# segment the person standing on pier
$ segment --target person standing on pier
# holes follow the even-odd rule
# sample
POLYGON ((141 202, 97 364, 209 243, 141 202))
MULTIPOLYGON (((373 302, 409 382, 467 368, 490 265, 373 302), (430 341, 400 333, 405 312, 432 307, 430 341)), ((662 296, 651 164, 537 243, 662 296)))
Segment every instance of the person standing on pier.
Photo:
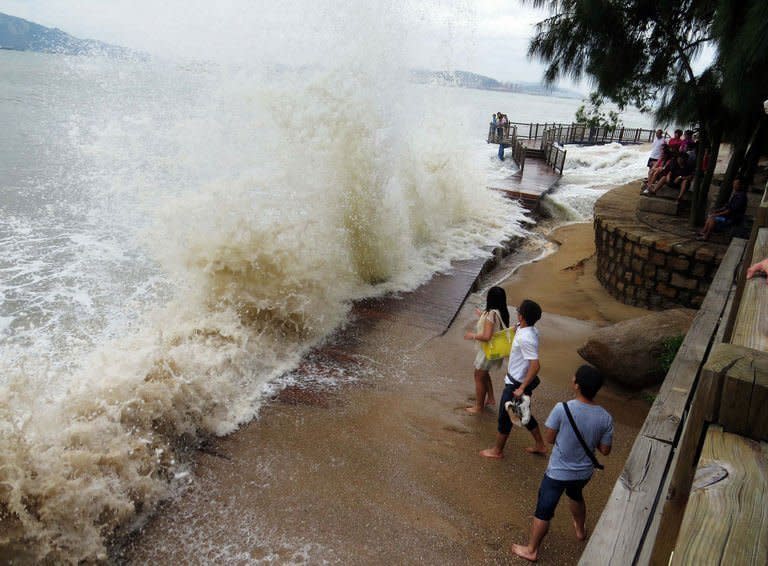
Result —
MULTIPOLYGON (((518 325, 509 357, 508 370, 505 379, 505 386, 500 403, 496 440, 494 446, 481 451, 480 455, 487 458, 498 459, 503 458, 503 451, 512 428, 512 421, 506 409, 506 403, 530 395, 539 382, 538 373, 540 369, 538 352, 539 342, 539 334, 534 325, 541 317, 541 307, 533 301, 526 299, 520 305, 517 310, 518 325)), ((533 447, 527 447, 526 451, 533 454, 546 454, 546 448, 536 419, 531 415, 525 414, 526 426, 536 443, 533 447)))
POLYGON ((514 554, 530 561, 537 561, 540 543, 549 530, 549 525, 563 491, 568 497, 576 538, 583 541, 586 537, 586 507, 582 491, 590 479, 595 467, 602 468, 594 456, 595 448, 606 457, 611 451, 613 432, 613 419, 607 411, 595 403, 594 398, 604 382, 601 375, 595 368, 583 364, 576 372, 573 378, 572 388, 575 393, 575 399, 556 405, 551 412, 545 424, 544 438, 554 447, 545 473, 540 485, 529 542, 525 545, 513 544, 511 549, 514 554))

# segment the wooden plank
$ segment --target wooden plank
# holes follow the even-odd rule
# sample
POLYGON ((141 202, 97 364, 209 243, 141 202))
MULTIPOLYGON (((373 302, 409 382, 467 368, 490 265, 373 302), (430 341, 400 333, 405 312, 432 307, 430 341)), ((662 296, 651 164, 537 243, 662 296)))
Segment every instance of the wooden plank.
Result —
POLYGON ((666 377, 658 395, 649 413, 641 433, 673 444, 679 433, 683 413, 690 401, 694 381, 705 358, 724 308, 745 247, 745 240, 734 239, 727 250, 706 296, 666 377))
MULTIPOLYGON (((580 564, 634 564, 642 558, 649 561, 662 514, 656 510, 665 502, 666 494, 663 490, 672 461, 673 451, 681 435, 694 394, 697 376, 708 351, 730 292, 745 246, 744 240, 734 240, 726 252, 705 299, 686 336, 633 447, 629 458, 580 561, 580 564), (644 477, 643 488, 639 493, 627 488, 627 478, 644 477), (648 549, 642 548, 647 540, 651 543, 648 549), (647 460, 653 451, 653 461, 647 460)), ((692 443, 696 431, 691 427, 691 438, 687 441, 692 443)), ((703 396, 701 404, 706 405, 706 400, 703 396)), ((679 482, 684 483, 684 476, 679 482)))
MULTIPOLYGON (((754 278, 744 282, 743 294, 735 321, 731 339, 732 343, 768 352, 768 287, 764 278, 754 278)), ((768 256, 768 228, 762 228, 758 231, 752 256, 757 262, 768 256)))
POLYGON ((767 183, 760 203, 757 210, 756 219, 756 223, 758 227, 768 227, 768 183, 767 183))
POLYGON ((727 432, 731 432, 759 440, 768 440, 768 370, 768 353, 740 346, 732 345, 733 363, 727 368, 719 411, 719 422, 727 432))
POLYGON ((633 563, 645 534, 645 526, 649 512, 655 506, 658 495, 658 487, 666 471, 666 466, 671 453, 671 447, 666 443, 639 435, 636 439, 624 468, 616 483, 597 524, 579 561, 580 565, 610 564, 623 565, 633 563))
POLYGON ((658 506, 646 538, 654 543, 643 544, 638 563, 667 565, 674 547, 694 476, 698 452, 702 442, 706 423, 716 419, 719 407, 722 387, 726 371, 734 362, 734 353, 732 345, 715 344, 701 372, 689 410, 685 418, 681 435, 674 452, 668 474, 661 490, 665 500, 658 506))
POLYGON ((768 475, 768 445, 725 432, 720 427, 712 426, 708 430, 697 470, 697 474, 680 530, 680 534, 671 562, 673 566, 731 564, 763 566, 768 563, 768 475))

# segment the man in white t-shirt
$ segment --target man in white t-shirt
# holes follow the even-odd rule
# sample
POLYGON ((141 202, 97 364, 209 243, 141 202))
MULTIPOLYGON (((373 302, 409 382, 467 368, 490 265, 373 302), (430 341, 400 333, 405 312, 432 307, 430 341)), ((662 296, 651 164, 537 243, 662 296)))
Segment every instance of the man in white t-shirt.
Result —
MULTIPOLYGON (((502 458, 505 445, 512 428, 512 422, 505 407, 506 403, 530 395, 538 383, 537 375, 540 369, 538 354, 539 334, 534 325, 541 317, 541 307, 533 301, 526 299, 520 305, 517 310, 518 324, 509 357, 508 370, 505 380, 505 387, 501 397, 495 445, 480 452, 481 456, 496 459, 502 458)), ((534 447, 527 447, 526 451, 533 454, 546 454, 546 448, 536 419, 530 415, 530 420, 524 425, 530 432, 535 442, 534 447)))
POLYGON ((653 141, 647 164, 649 171, 653 168, 660 158, 661 160, 663 148, 666 142, 662 129, 657 129, 655 137, 653 141))

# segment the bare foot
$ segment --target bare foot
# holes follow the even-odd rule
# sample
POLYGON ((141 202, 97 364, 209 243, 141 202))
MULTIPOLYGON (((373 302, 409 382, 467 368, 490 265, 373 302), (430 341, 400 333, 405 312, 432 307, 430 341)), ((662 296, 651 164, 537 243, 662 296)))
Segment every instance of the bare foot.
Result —
POLYGON ((491 448, 480 451, 480 455, 486 458, 493 459, 499 459, 503 458, 503 453, 497 452, 495 448, 491 448))
POLYGON ((465 410, 468 414, 475 415, 476 415, 482 412, 482 408, 478 409, 477 407, 473 406, 469 407, 466 407, 465 410))
POLYGON ((496 405, 496 403, 495 399, 490 399, 486 402, 486 406, 493 407, 497 406, 496 405))
POLYGON ((527 546, 515 544, 513 544, 511 548, 512 552, 518 556, 527 560, 531 562, 536 562, 538 557, 537 552, 530 552, 527 546))
POLYGON ((541 447, 537 446, 533 447, 525 447, 525 451, 530 454, 546 455, 547 453, 546 447, 542 446, 541 447))
POLYGON ((585 540, 586 538, 586 529, 584 525, 579 525, 574 519, 573 523, 575 531, 576 538, 581 541, 585 540))

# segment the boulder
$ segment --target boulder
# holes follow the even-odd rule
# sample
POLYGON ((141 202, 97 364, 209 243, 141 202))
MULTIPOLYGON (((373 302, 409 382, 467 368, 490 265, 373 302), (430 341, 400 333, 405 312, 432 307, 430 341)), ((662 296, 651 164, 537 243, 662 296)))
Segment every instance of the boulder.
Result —
POLYGON ((632 388, 641 388, 660 383, 664 379, 665 373, 661 366, 661 357, 665 340, 686 334, 696 313, 693 309, 670 309, 605 327, 596 331, 578 351, 582 358, 600 370, 606 378, 632 388))

